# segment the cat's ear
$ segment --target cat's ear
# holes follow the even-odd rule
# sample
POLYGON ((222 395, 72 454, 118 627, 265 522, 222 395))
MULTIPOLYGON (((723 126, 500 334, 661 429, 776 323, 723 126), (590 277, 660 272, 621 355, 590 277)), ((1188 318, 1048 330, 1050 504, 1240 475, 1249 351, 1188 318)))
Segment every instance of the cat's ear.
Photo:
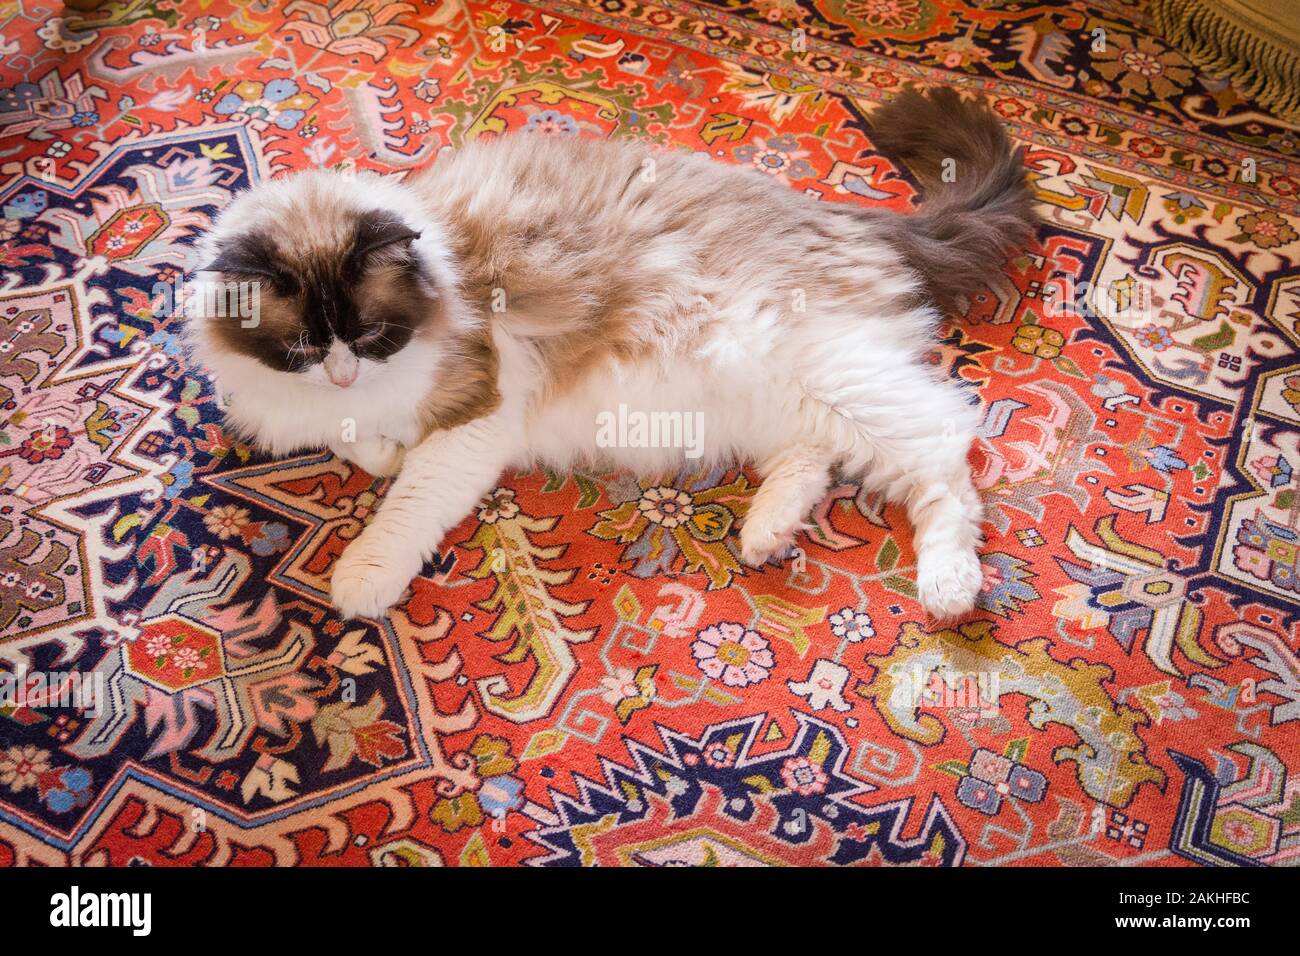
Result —
POLYGON ((360 217, 356 237, 351 255, 352 262, 359 268, 363 267, 369 262, 380 257, 392 260, 401 260, 409 257, 410 245, 421 234, 391 215, 378 211, 370 211, 360 217))
POLYGON ((256 235, 244 234, 225 241, 217 250, 212 260, 197 271, 209 271, 252 278, 277 279, 278 271, 269 253, 266 242, 256 235))

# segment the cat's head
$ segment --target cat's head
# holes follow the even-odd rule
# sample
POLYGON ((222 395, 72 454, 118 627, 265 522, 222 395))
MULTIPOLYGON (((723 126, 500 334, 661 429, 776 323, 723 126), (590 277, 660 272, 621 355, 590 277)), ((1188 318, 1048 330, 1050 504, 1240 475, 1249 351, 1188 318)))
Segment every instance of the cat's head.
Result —
POLYGON ((383 375, 386 366, 420 340, 428 341, 447 320, 454 281, 437 227, 422 218, 415 195, 395 181, 365 173, 354 177, 314 170, 261 184, 237 196, 218 218, 199 246, 200 265, 189 311, 197 359, 221 378, 223 368, 249 369, 253 361, 272 374, 292 376, 303 383, 330 389, 354 388, 383 375))

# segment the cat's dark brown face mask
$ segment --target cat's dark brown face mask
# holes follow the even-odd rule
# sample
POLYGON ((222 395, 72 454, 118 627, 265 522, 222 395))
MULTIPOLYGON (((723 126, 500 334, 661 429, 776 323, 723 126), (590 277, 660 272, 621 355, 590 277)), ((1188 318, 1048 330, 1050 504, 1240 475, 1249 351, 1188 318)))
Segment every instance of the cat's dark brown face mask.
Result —
POLYGON ((274 227, 256 228, 227 240, 203 271, 219 273, 227 283, 257 283, 257 312, 252 321, 215 320, 211 325, 217 345, 250 357, 277 371, 320 377, 339 387, 350 387, 364 367, 383 362, 406 347, 413 336, 439 316, 440 296, 412 246, 419 234, 387 213, 373 211, 351 215, 354 222, 332 229, 335 241, 321 241, 321 236, 293 237, 274 227))

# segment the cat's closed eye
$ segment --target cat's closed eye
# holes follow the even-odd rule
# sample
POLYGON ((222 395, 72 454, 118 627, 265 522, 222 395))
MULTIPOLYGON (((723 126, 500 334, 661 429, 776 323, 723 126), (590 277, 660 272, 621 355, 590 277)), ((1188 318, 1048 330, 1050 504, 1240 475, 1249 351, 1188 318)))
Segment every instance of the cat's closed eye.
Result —
POLYGON ((362 330, 362 334, 355 339, 352 343, 354 348, 362 348, 366 346, 379 343, 386 338, 386 327, 383 325, 375 325, 362 330))
POLYGON ((283 343, 285 352, 292 363, 300 367, 316 364, 322 360, 326 353, 325 349, 308 341, 304 334, 296 338, 283 343))

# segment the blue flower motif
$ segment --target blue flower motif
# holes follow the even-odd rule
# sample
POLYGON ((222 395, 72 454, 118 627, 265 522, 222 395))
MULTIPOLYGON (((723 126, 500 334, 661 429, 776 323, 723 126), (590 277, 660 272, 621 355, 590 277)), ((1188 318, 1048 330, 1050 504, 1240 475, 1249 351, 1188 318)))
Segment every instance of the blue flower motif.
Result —
POLYGON ((305 116, 305 112, 301 110, 291 109, 280 111, 273 122, 279 128, 286 130, 292 130, 305 116))
POLYGON ((232 92, 224 95, 217 103, 214 107, 215 112, 221 115, 227 115, 232 114, 239 110, 243 107, 244 103, 241 97, 232 92))
POLYGON ((99 117, 98 113, 93 111, 80 111, 72 115, 71 121, 72 125, 79 127, 88 127, 93 125, 98 121, 99 117))
POLYGON ((72 793, 59 789, 48 791, 45 797, 45 802, 50 809, 57 813, 64 813, 76 807, 76 799, 72 793))
POLYGON ((262 527, 259 534, 251 543, 252 551, 261 556, 269 556, 285 550, 289 545, 289 536, 287 527, 279 522, 270 522, 262 527))
POLYGON ((1296 569, 1279 561, 1274 561, 1270 578, 1273 584, 1285 590, 1294 591, 1300 591, 1300 579, 1297 578, 1296 569))
POLYGON ((485 779, 477 795, 479 803, 483 811, 490 816, 499 817, 523 804, 523 782, 518 778, 508 775, 500 775, 485 779))
POLYGON ((66 768, 59 773, 60 786, 52 788, 45 793, 43 798, 47 806, 56 813, 64 813, 88 803, 90 798, 91 774, 83 768, 66 768))
POLYGON ((1001 808, 1003 797, 1010 797, 1029 803, 1041 802, 1046 792, 1047 782, 1043 775, 1006 756, 997 754, 984 748, 979 748, 973 754, 968 767, 968 775, 962 777, 958 784, 957 795, 961 804, 989 815, 996 815, 1001 808))
POLYGON ((298 92, 298 86, 293 80, 282 78, 277 78, 266 83, 263 93, 264 97, 274 103, 282 102, 298 92))
POLYGON ((1188 467, 1186 461, 1178 457, 1174 450, 1168 446, 1160 445, 1152 448, 1147 456, 1150 464, 1160 472, 1167 474, 1175 470, 1182 470, 1188 467))
POLYGON ((42 189, 14 196, 4 207, 4 213, 7 218, 16 219, 29 218, 38 214, 46 209, 48 204, 48 193, 42 189))
MULTIPOLYGON (((263 94, 266 99, 273 103, 280 103, 297 94, 299 89, 296 82, 282 78, 278 78, 267 83, 263 94)), ((290 130, 297 126, 306 115, 303 110, 293 109, 286 109, 279 112, 274 121, 275 125, 281 129, 290 130)))
POLYGON ((250 82, 243 83, 222 97, 213 108, 218 115, 242 115, 248 118, 265 120, 284 130, 292 130, 303 120, 306 114, 303 109, 292 108, 276 109, 277 104, 284 103, 299 94, 299 86, 295 81, 285 78, 277 78, 262 84, 250 82))
POLYGON ((1010 771, 1008 782, 1011 795, 1027 802, 1035 803, 1041 801, 1046 791, 1047 781, 1043 774, 1019 764, 1015 764, 1010 771))
POLYGON ((992 784, 972 776, 965 776, 959 782, 957 789, 957 795, 959 800, 963 805, 980 811, 991 816, 997 814, 1001 807, 1002 799, 996 787, 992 784))
POLYGON ((40 88, 36 84, 28 82, 21 82, 10 88, 0 90, 0 107, 5 112, 15 112, 23 110, 32 102, 39 98, 41 94, 40 88))
POLYGON ((175 464, 169 473, 173 481, 166 484, 164 495, 166 500, 173 500, 181 495, 185 491, 193 485, 192 475, 194 467, 193 461, 182 461, 175 464))
POLYGON ((554 110, 546 110, 535 114, 530 117, 525 127, 525 132, 539 132, 544 134, 561 135, 576 135, 578 131, 577 124, 573 117, 554 110))
POLYGON ((75 792, 87 791, 91 784, 91 773, 83 768, 76 767, 65 770, 62 775, 63 786, 75 792))

